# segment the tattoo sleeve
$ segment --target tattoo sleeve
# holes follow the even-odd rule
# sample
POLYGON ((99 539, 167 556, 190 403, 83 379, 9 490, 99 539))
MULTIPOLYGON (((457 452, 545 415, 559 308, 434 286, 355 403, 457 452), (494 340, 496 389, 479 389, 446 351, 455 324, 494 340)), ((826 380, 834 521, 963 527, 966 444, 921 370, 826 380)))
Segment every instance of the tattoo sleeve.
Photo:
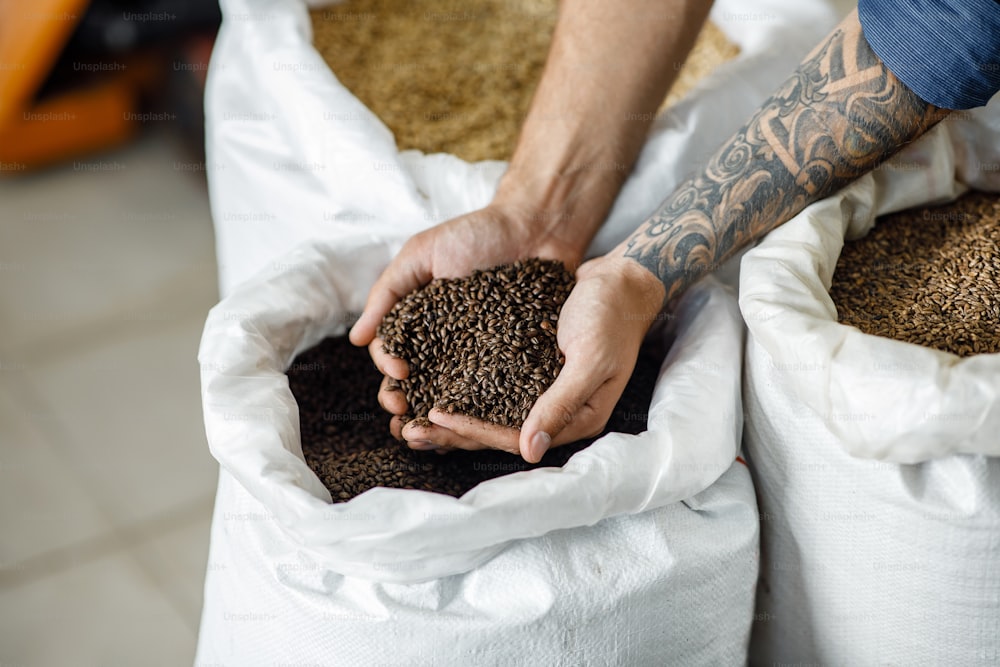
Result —
POLYGON ((806 57, 795 72, 712 158, 702 174, 684 183, 626 240, 625 253, 660 278, 666 288, 666 302, 670 302, 701 276, 712 270, 743 247, 794 216, 811 203, 833 193, 870 170, 929 129, 947 113, 921 100, 890 72, 866 43, 855 11, 806 57))

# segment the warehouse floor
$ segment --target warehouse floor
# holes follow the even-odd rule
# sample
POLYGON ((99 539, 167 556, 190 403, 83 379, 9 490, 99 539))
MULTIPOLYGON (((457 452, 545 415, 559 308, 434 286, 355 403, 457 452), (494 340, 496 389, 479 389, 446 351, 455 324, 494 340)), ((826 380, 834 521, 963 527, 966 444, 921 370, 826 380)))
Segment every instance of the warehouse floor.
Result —
POLYGON ((125 148, 39 173, 0 180, 0 455, 0 665, 182 665, 193 661, 217 468, 206 447, 200 406, 197 349, 206 312, 217 300, 213 237, 203 173, 190 155, 166 135, 152 134, 125 148))

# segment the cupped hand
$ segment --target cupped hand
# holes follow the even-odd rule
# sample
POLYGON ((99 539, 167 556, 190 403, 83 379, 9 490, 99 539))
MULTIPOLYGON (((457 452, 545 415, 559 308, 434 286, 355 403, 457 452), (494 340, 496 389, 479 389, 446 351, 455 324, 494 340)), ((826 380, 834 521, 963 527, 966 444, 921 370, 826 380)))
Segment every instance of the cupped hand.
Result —
MULTIPOLYGON (((389 355, 376 335, 381 320, 403 296, 435 279, 467 276, 475 269, 484 269, 530 257, 562 260, 571 270, 580 261, 588 238, 569 243, 554 231, 557 227, 536 211, 524 207, 494 203, 487 207, 450 220, 422 232, 409 239, 372 287, 362 314, 350 331, 350 341, 358 346, 367 345, 373 361, 384 376, 378 402, 391 414, 390 429, 395 437, 406 440, 416 449, 432 449, 432 444, 459 443, 461 438, 439 427, 425 427, 415 434, 413 424, 406 428, 402 417, 407 411, 407 403, 397 382, 408 377, 408 368, 403 360, 389 355)), ((466 442, 468 449, 474 444, 466 442)))
POLYGON ((565 363, 555 381, 537 400, 520 430, 493 425, 466 415, 450 414, 435 408, 428 417, 435 426, 423 428, 409 423, 401 433, 409 441, 427 441, 450 448, 471 449, 493 448, 519 454, 528 462, 537 463, 549 448, 599 434, 603 430, 633 371, 642 340, 662 308, 665 290, 659 279, 632 259, 608 256, 584 263, 577 272, 577 282, 561 311, 557 331, 558 344, 565 357, 565 363))

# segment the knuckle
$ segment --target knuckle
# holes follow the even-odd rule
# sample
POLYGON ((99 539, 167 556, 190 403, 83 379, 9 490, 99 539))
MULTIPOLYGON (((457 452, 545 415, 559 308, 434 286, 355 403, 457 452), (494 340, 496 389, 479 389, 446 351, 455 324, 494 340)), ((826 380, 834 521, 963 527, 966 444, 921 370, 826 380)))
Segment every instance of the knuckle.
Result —
POLYGON ((404 244, 400 251, 400 255, 406 254, 407 255, 413 254, 420 255, 422 254, 425 246, 429 243, 432 236, 432 230, 424 230, 410 237, 404 244))
POLYGON ((582 437, 589 438, 600 435, 604 430, 607 424, 607 419, 599 420, 593 422, 586 427, 584 431, 585 435, 582 437))
POLYGON ((584 437, 593 437, 601 434, 606 427, 610 419, 610 409, 606 411, 600 411, 589 405, 585 405, 581 412, 582 419, 580 421, 585 433, 584 437))
POLYGON ((550 424, 558 426, 560 428, 564 428, 574 421, 575 411, 563 403, 556 403, 546 407, 543 411, 542 417, 544 421, 550 424))

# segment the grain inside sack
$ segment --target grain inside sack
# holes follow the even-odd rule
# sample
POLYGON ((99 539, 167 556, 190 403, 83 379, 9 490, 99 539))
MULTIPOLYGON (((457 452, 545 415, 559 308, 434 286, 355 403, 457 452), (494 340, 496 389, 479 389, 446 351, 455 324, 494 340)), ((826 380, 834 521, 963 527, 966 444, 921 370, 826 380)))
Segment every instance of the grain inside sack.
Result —
MULTIPOLYGON (((424 418, 433 406, 473 415, 498 424, 519 427, 538 396, 553 382, 562 364, 555 333, 559 312, 574 283, 573 276, 560 261, 532 259, 474 272, 466 278, 436 280, 404 297, 384 319, 379 331, 388 351, 408 361, 410 376, 401 383, 414 418, 424 418)), ((444 456, 409 449, 389 435, 386 413, 378 406, 377 395, 382 376, 373 366, 366 350, 354 347, 344 338, 331 338, 299 356, 288 371, 290 388, 298 404, 303 451, 307 463, 321 479, 335 501, 345 501, 374 487, 418 489, 460 496, 486 479, 543 466, 561 466, 596 437, 552 449, 534 466, 503 451, 456 451, 444 456)), ((664 351, 647 345, 604 432, 640 433, 646 429, 647 413, 664 351)))
MULTIPOLYGON (((449 0, 425 0, 418 3, 401 3, 388 0, 351 0, 345 3, 311 10, 314 45, 340 81, 387 125, 395 136, 398 148, 451 153, 469 161, 509 159, 544 66, 557 16, 556 0, 488 0, 459 4, 449 0)), ((734 57, 739 51, 716 27, 707 22, 663 106, 679 100, 694 84, 720 64, 734 57)))
POLYGON ((962 356, 1000 352, 1000 195, 975 191, 948 205, 917 208, 881 217, 873 229, 862 239, 846 243, 838 261, 830 291, 841 322, 867 333, 925 346, 962 356))
MULTIPOLYGON (((427 490, 459 497, 481 482, 503 475, 539 467, 564 465, 572 455, 587 446, 597 438, 584 440, 551 449, 538 464, 528 464, 521 458, 500 451, 452 452, 445 455, 411 450, 394 439, 388 432, 388 416, 377 403, 377 394, 382 377, 373 365, 366 349, 354 347, 345 337, 327 339, 298 357, 287 372, 290 389, 298 404, 303 454, 307 463, 328 488, 335 502, 344 502, 374 487, 427 490)), ((604 431, 637 434, 646 430, 647 415, 664 350, 651 345, 643 348, 633 374, 604 431)))

